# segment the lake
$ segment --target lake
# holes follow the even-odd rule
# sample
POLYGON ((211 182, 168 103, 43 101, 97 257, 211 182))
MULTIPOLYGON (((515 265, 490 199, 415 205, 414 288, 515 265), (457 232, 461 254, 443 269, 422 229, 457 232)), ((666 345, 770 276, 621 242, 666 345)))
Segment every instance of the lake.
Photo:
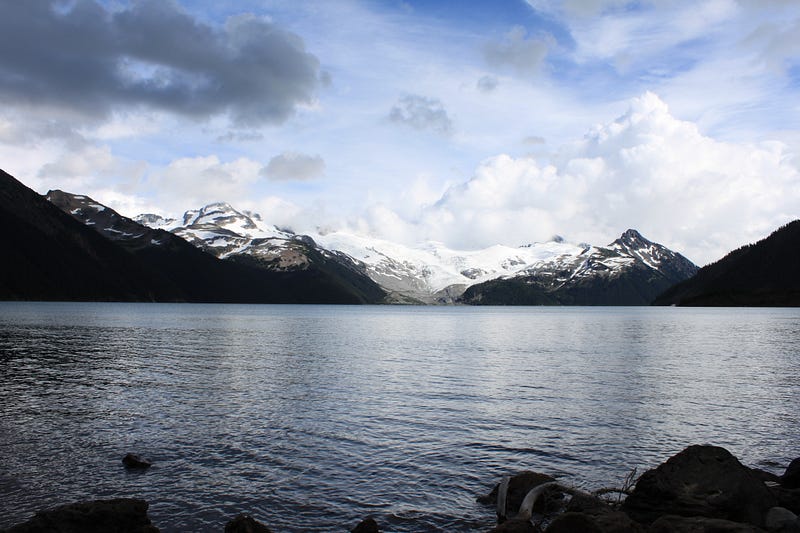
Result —
POLYGON ((494 511, 474 502, 505 474, 525 469, 542 471, 588 490, 619 484, 634 466, 642 473, 692 443, 723 445, 746 464, 779 473, 800 451, 800 309, 558 308, 219 305, 90 303, 0 303, 0 528, 22 521, 41 509, 80 500, 128 496, 147 499, 151 520, 164 531, 219 531, 234 515, 245 511, 277 531, 346 531, 370 515, 387 531, 482 531, 494 525, 494 511), (147 472, 125 471, 120 459, 131 451, 155 462, 147 472))

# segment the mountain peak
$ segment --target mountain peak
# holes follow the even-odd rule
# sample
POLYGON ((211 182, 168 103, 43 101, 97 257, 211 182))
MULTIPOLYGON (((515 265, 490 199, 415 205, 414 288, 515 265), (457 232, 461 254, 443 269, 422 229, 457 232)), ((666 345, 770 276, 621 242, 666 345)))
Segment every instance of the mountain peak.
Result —
POLYGON ((644 237, 635 229, 627 229, 616 242, 617 243, 632 248, 642 248, 651 246, 653 243, 644 237))

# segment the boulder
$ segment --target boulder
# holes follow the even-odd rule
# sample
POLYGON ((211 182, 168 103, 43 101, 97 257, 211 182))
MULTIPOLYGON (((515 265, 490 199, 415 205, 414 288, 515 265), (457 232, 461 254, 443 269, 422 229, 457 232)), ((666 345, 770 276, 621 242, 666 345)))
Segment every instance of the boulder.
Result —
POLYGON ((597 497, 583 493, 577 493, 572 498, 565 508, 567 513, 580 513, 591 517, 595 525, 604 533, 642 533, 645 531, 644 527, 634 521, 626 514, 616 509, 597 497))
POLYGON ((777 499, 764 483, 724 448, 705 445, 695 445, 687 448, 656 468, 642 475, 632 492, 623 503, 622 510, 637 522, 650 525, 663 515, 714 518, 763 526, 767 510, 777 505, 777 499))
POLYGON ((581 513, 571 512, 567 512, 556 517, 545 530, 545 533, 573 533, 577 532, 588 533, 604 533, 591 516, 581 513))
POLYGON ((770 472, 761 469, 755 468, 750 468, 751 472, 759 479, 764 482, 776 483, 780 483, 780 476, 770 472))
POLYGON ((373 518, 369 517, 361 521, 356 527, 351 530, 351 533, 380 533, 377 523, 373 518))
POLYGON ((778 502, 778 506, 783 507, 793 512, 798 515, 800 515, 800 489, 788 489, 778 486, 770 488, 772 492, 777 498, 778 502))
POLYGON ((535 527, 530 520, 510 519, 496 526, 495 528, 491 529, 489 533, 540 533, 541 530, 535 527))
POLYGON ((250 516, 245 514, 240 514, 231 520, 225 525, 224 532, 227 533, 272 533, 268 527, 254 519, 250 516))
POLYGON ((146 469, 153 465, 149 460, 145 459, 138 455, 129 453, 123 457, 122 461, 126 468, 131 469, 146 469))
POLYGON ((778 531, 783 532, 796 531, 800 531, 800 522, 797 515, 789 510, 782 507, 773 507, 767 512, 765 520, 765 526, 768 531, 778 531))
POLYGON ((789 489, 796 489, 800 488, 800 458, 796 458, 790 463, 785 472, 780 478, 779 481, 782 487, 789 489))
POLYGON ((650 525, 647 533, 763 533, 763 530, 751 524, 746 524, 717 518, 697 517, 690 517, 671 515, 664 515, 650 525))
MULTIPOLYGON (((517 513, 523 500, 530 490, 542 484, 555 481, 553 477, 545 474, 529 471, 523 471, 510 478, 508 488, 506 499, 506 511, 508 515, 512 516, 517 513)), ((500 484, 497 484, 489 494, 477 498, 477 502, 489 505, 496 505, 500 484)), ((535 510, 540 510, 538 502, 535 510)))
POLYGON ((90 501, 70 504, 37 513, 30 521, 9 528, 6 533, 106 533, 110 532, 121 533, 158 533, 159 529, 153 526, 147 515, 148 503, 142 499, 122 498, 118 499, 90 501))

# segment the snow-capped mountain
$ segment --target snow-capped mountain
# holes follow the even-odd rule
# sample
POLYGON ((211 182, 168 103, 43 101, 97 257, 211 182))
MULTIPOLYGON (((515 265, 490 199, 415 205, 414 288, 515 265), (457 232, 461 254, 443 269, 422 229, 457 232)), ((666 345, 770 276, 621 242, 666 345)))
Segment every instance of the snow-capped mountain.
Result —
POLYGON ((698 269, 691 261, 659 244, 647 240, 635 230, 629 229, 618 239, 606 247, 586 246, 581 253, 572 256, 566 255, 555 261, 544 261, 523 269, 512 276, 507 276, 472 286, 465 291, 461 301, 473 304, 505 305, 509 304, 528 305, 557 304, 566 305, 647 305, 663 291, 675 284, 694 275, 698 269))
MULTIPOLYGON (((461 300, 470 303, 486 303, 494 299, 480 290, 467 288, 510 280, 551 293, 574 291, 593 283, 620 280, 625 284, 635 272, 635 284, 645 284, 648 288, 637 288, 632 291, 643 296, 634 303, 648 303, 644 298, 694 274, 698 268, 682 256, 644 238, 634 230, 628 230, 618 239, 606 247, 569 243, 557 236, 548 242, 515 247, 498 245, 480 250, 464 251, 450 249, 441 243, 429 242, 413 247, 343 231, 319 232, 308 235, 298 235, 267 224, 256 214, 237 210, 225 203, 214 203, 197 210, 187 211, 180 221, 160 218, 156 215, 141 215, 135 220, 168 230, 218 257, 252 261, 274 269, 302 269, 317 256, 335 262, 347 269, 362 272, 389 293, 386 301, 404 303, 451 303, 461 300)), ((607 298, 614 300, 613 287, 607 298)), ((623 303, 633 303, 630 297, 623 303)))
POLYGON ((222 259, 240 256, 248 256, 263 263, 270 263, 273 269, 288 270, 305 268, 308 264, 307 249, 310 243, 304 238, 263 223, 259 215, 245 211, 238 211, 225 202, 218 202, 185 213, 180 221, 175 219, 166 219, 157 215, 147 214, 137 216, 133 219, 142 224, 167 230, 181 237, 198 247, 222 259))

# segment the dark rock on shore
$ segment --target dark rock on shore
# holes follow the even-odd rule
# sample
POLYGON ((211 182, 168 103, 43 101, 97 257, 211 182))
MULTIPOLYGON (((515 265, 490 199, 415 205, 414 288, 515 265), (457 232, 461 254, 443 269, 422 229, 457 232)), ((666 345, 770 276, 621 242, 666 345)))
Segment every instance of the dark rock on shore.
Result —
POLYGON ((226 533, 273 533, 268 527, 254 519, 250 516, 245 514, 240 514, 226 524, 224 531, 226 533))
POLYGON ((66 505, 37 513, 31 520, 8 529, 5 533, 158 533, 159 529, 153 526, 147 514, 148 503, 142 499, 121 498, 117 499, 83 502, 66 505))
POLYGON ((148 460, 136 454, 128 453, 123 457, 122 462, 127 469, 146 469, 151 467, 152 463, 148 460))
POLYGON ((590 517, 595 525, 604 533, 642 533, 645 531, 644 527, 634 521, 625 513, 613 507, 606 502, 596 497, 587 494, 579 493, 573 496, 566 508, 566 513, 578 513, 590 517))
POLYGON ((785 472, 780 478, 779 481, 782 487, 789 489, 796 489, 800 488, 800 458, 796 458, 790 463, 785 472))
MULTIPOLYGON (((552 477, 527 471, 510 478, 508 484, 508 515, 513 517, 516 509, 529 491, 545 482, 550 485, 536 490, 558 491, 572 496, 566 504, 549 494, 550 505, 541 506, 534 521, 529 520, 531 513, 503 522, 503 516, 498 516, 498 524, 490 533, 537 533, 546 525, 545 533, 580 532, 621 533, 751 533, 768 531, 772 533, 800 533, 800 489, 792 488, 800 469, 800 460, 793 461, 782 476, 746 467, 724 448, 706 445, 690 446, 640 477, 632 491, 610 488, 590 494, 559 483, 549 483, 552 477), (622 502, 603 499, 598 495, 616 491, 627 496, 622 502)), ((496 503, 501 483, 489 494, 477 499, 486 504, 496 503)))
POLYGON ((765 520, 765 526, 768 531, 774 531, 782 533, 790 533, 800 532, 800 518, 794 513, 789 510, 782 507, 774 507, 768 511, 765 520))
POLYGON ((700 517, 696 516, 690 517, 671 515, 665 515, 656 520, 648 529, 648 533, 758 533, 762 533, 763 530, 753 525, 715 518, 700 517))
POLYGON ((778 505, 791 511, 800 516, 800 489, 788 489, 778 486, 776 487, 772 487, 771 490, 778 500, 778 505))
POLYGON ((362 521, 354 528, 351 531, 351 533, 380 533, 377 523, 373 518, 367 518, 362 521))
MULTIPOLYGON (((522 471, 509 479, 506 501, 506 510, 508 514, 513 516, 519 509, 522 502, 525 497, 530 490, 542 484, 555 481, 553 477, 545 474, 529 471, 522 471)), ((500 485, 498 482, 489 494, 477 498, 478 503, 489 505, 496 505, 500 485)), ((535 510, 540 510, 536 506, 535 510)))
POLYGON ((622 505, 622 510, 635 520, 644 524, 652 524, 663 515, 714 518, 763 526, 766 512, 778 504, 777 498, 755 475, 724 448, 696 445, 687 448, 658 467, 643 474, 637 483, 634 490, 622 505))
POLYGON ((591 533, 603 533, 603 531, 597 524, 591 516, 581 513, 571 512, 567 512, 560 515, 553 520, 544 532, 549 533, 572 533, 576 532, 591 533))

